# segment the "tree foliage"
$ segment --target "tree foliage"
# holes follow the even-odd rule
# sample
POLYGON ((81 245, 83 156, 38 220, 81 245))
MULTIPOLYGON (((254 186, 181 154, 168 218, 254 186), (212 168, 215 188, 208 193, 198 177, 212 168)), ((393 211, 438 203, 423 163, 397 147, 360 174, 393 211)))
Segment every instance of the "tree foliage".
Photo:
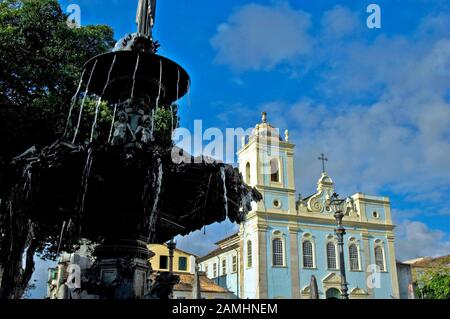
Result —
MULTIPOLYGON (((33 145, 40 147, 51 143, 62 136, 73 96, 77 87, 84 63, 89 59, 110 49, 114 43, 112 29, 106 26, 89 26, 71 29, 66 23, 67 17, 56 0, 2 0, 0 4, 0 183, 0 213, 0 218, 0 233, 0 267, 3 272, 0 290, 0 298, 20 298, 25 290, 33 272, 34 266, 33 258, 36 252, 45 253, 45 246, 49 239, 55 243, 61 228, 47 225, 31 225, 19 218, 9 220, 7 212, 8 185, 4 182, 8 173, 11 159, 33 145), (47 227, 46 238, 38 238, 40 227, 47 227), (23 252, 24 246, 27 250, 24 256, 23 252), (25 269, 21 267, 25 260, 25 269)), ((96 102, 88 99, 80 133, 87 137, 88 131, 86 121, 91 123, 94 117, 96 102)), ((101 104, 98 125, 107 127, 111 121, 111 111, 101 104)))
POLYGON ((450 267, 440 266, 442 267, 432 268, 426 271, 419 276, 418 277, 418 282, 424 287, 418 289, 418 294, 421 299, 450 299, 450 267))
POLYGON ((71 29, 66 24, 67 17, 56 0, 5 0, 0 3, 0 146, 0 160, 6 160, 24 150, 31 145, 44 145, 54 141, 63 131, 72 96, 76 90, 83 64, 90 58, 111 48, 114 43, 112 30, 106 26, 89 26, 71 29))

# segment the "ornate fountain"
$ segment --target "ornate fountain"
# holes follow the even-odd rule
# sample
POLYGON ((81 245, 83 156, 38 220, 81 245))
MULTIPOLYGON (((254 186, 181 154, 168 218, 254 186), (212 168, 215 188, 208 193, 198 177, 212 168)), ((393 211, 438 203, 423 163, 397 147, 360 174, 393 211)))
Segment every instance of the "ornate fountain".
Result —
POLYGON ((13 296, 14 281, 10 279, 16 268, 7 265, 16 263, 35 238, 48 239, 50 247, 58 246, 57 251, 68 250, 83 239, 98 244, 93 253, 95 261, 91 268, 84 274, 78 291, 100 298, 130 299, 137 298, 166 298, 178 278, 165 272, 150 283, 151 266, 148 261, 152 254, 147 248, 147 243, 163 243, 178 235, 184 235, 210 224, 228 219, 240 223, 251 208, 251 202, 261 200, 261 195, 254 189, 246 185, 238 171, 231 166, 207 160, 196 160, 156 133, 155 124, 161 111, 171 114, 169 137, 176 125, 174 103, 188 92, 191 81, 186 71, 175 62, 156 54, 159 44, 153 40, 152 31, 155 19, 156 0, 140 0, 137 15, 138 32, 127 35, 116 43, 114 51, 91 58, 85 65, 77 96, 82 86, 86 88, 82 98, 74 99, 68 118, 67 129, 62 139, 40 150, 34 147, 14 159, 15 172, 10 179, 10 194, 8 200, 0 202, 3 223, 20 224, 20 234, 6 234, 1 240, 4 268, 0 293, 3 298, 13 296), (86 101, 93 94, 98 97, 90 137, 82 139, 79 130, 86 101), (94 138, 101 104, 106 102, 112 113, 111 129, 103 140, 94 138))

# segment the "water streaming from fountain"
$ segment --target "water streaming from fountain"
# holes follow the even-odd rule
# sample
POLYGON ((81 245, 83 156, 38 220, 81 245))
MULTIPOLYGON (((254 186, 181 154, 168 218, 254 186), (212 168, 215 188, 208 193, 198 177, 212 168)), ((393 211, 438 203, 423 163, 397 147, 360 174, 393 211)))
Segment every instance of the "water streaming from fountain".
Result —
POLYGON ((23 189, 22 191, 25 195, 25 199, 28 200, 30 196, 30 193, 32 189, 32 167, 31 163, 29 164, 27 164, 27 165, 23 172, 24 182, 23 189))
POLYGON ((171 138, 173 138, 174 126, 174 121, 173 106, 174 105, 170 104, 171 121, 171 138))
POLYGON ((178 101, 179 97, 179 93, 180 77, 180 71, 178 67, 177 69, 177 86, 176 97, 176 101, 178 101))
POLYGON ((152 109, 151 114, 151 127, 150 132, 151 140, 154 140, 154 127, 155 113, 156 115, 155 109, 152 109))
POLYGON ((74 135, 72 142, 72 144, 74 144, 76 140, 79 129, 81 122, 83 111, 84 106, 89 92, 89 87, 98 61, 95 61, 94 65, 92 68, 89 79, 87 83, 86 89, 82 101, 80 108, 79 117, 78 115, 78 120, 74 135))
POLYGON ((140 56, 141 55, 137 54, 137 58, 134 72, 133 77, 133 82, 131 94, 131 98, 135 97, 134 96, 135 86, 136 80, 136 76, 139 66, 140 56))
POLYGON ((81 184, 81 198, 78 211, 79 216, 78 216, 81 221, 84 211, 85 207, 86 197, 89 185, 89 181, 93 160, 93 148, 89 148, 87 157, 83 172, 83 174, 81 184))
POLYGON ((149 235, 147 243, 148 242, 150 242, 151 236, 156 231, 157 215, 158 206, 160 197, 162 181, 163 176, 162 163, 160 158, 158 158, 157 161, 158 168, 157 175, 153 177, 156 184, 154 188, 155 190, 155 194, 151 213, 149 225, 149 235))
POLYGON ((69 128, 70 123, 71 125, 71 120, 73 109, 76 103, 77 98, 79 93, 80 92, 83 81, 83 79, 86 69, 83 69, 80 79, 75 95, 73 96, 71 100, 71 104, 66 122, 65 131, 64 129, 63 137, 64 139, 67 135, 68 130, 69 128))
POLYGON ((95 112, 94 120, 91 130, 90 143, 92 143, 94 136, 96 126, 97 122, 99 109, 102 101, 102 98, 110 81, 111 74, 113 69, 116 62, 117 56, 114 56, 114 58, 109 70, 108 74, 107 79, 104 86, 101 94, 97 101, 95 112))
POLYGON ((114 108, 111 122, 111 126, 108 138, 108 143, 112 142, 111 141, 111 139, 113 131, 116 114, 117 108, 117 104, 118 103, 114 104, 114 108))
POLYGON ((96 104, 95 113, 93 123, 91 129, 90 139, 90 143, 92 143, 95 131, 95 129, 97 122, 99 109, 102 101, 101 95, 100 97, 98 97, 96 104))
POLYGON ((227 192, 226 181, 225 168, 222 166, 220 169, 222 181, 223 181, 224 200, 225 210, 226 218, 228 218, 228 201, 227 192))
POLYGON ((190 90, 190 81, 189 83, 187 93, 187 107, 190 108, 191 106, 190 90))
POLYGON ((60 234, 59 242, 58 244, 57 251, 56 255, 58 256, 59 254, 62 242, 64 231, 66 225, 66 221, 64 221, 62 225, 61 231, 60 234))
POLYGON ((160 64, 159 77, 159 82, 158 95, 156 99, 156 108, 158 108, 161 94, 162 82, 162 60, 160 60, 160 64))

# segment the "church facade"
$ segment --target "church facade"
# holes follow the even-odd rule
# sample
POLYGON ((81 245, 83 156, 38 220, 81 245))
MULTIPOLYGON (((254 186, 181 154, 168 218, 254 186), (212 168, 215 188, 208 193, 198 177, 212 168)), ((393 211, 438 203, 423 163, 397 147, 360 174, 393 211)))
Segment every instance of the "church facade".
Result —
MULTIPOLYGON (((247 184, 256 187, 262 194, 264 199, 255 205, 236 234, 217 243, 217 249, 199 259, 200 269, 219 284, 234 292, 237 297, 242 299, 309 298, 311 275, 316 277, 320 298, 338 298, 340 294, 341 281, 337 240, 334 230, 336 223, 332 212, 326 204, 326 200, 335 192, 334 183, 330 176, 324 171, 318 180, 316 193, 305 198, 297 198, 294 177, 294 145, 289 142, 288 130, 282 139, 278 131, 267 122, 266 115, 263 114, 262 123, 258 124, 238 152, 239 168, 247 184)), ((343 224, 346 230, 344 238, 344 261, 350 298, 399 298, 399 292, 394 244, 394 237, 389 198, 357 193, 350 197, 351 205, 343 219, 343 224)))

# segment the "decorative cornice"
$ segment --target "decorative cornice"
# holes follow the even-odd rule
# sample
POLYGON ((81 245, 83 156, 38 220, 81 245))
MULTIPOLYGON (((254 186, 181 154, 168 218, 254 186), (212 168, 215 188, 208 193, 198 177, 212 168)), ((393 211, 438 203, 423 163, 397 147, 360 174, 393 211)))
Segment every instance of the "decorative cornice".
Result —
POLYGON ((299 232, 300 228, 301 227, 290 225, 289 224, 288 229, 289 233, 292 234, 297 234, 299 232))
POLYGON ((265 190, 276 191, 284 193, 291 193, 295 194, 297 190, 289 188, 284 188, 281 184, 280 187, 268 186, 269 185, 256 184, 255 187, 259 190, 265 190))
POLYGON ((266 232, 269 228, 269 226, 265 223, 258 223, 257 226, 256 230, 260 232, 266 232))
MULTIPOLYGON (((315 216, 309 216, 305 214, 301 214, 297 215, 293 214, 277 213, 268 213, 264 211, 255 211, 254 213, 257 217, 262 218, 266 218, 268 214, 277 218, 278 219, 290 222, 299 223, 304 224, 305 222, 320 223, 334 225, 335 222, 333 218, 323 216, 319 216, 322 214, 315 214, 315 216)), ((349 227, 355 227, 388 231, 393 231, 395 226, 387 224, 361 221, 358 219, 348 220, 345 219, 347 216, 343 219, 343 225, 349 227)))

